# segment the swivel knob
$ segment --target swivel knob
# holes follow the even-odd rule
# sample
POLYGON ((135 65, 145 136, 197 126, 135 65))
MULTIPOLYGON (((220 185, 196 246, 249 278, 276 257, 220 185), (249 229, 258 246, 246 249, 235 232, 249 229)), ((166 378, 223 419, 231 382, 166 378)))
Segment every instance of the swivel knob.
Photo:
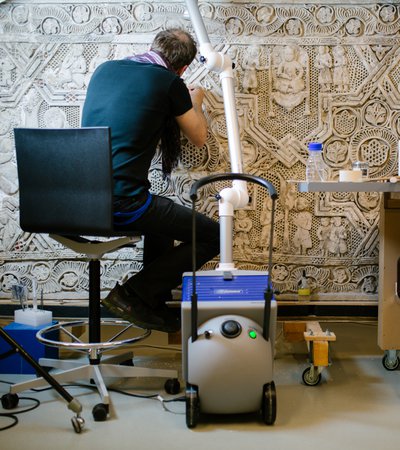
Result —
POLYGON ((240 324, 235 320, 226 320, 221 326, 221 332, 224 337, 229 338, 234 338, 240 335, 242 328, 240 324))

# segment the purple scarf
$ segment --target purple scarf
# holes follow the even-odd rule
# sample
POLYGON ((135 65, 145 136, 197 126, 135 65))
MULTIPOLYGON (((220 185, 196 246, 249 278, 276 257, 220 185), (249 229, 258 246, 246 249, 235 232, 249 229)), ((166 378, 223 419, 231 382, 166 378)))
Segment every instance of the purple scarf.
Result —
POLYGON ((155 64, 160 65, 174 72, 173 68, 171 66, 164 56, 163 57, 160 53, 153 50, 149 51, 139 55, 135 55, 126 57, 125 59, 131 60, 136 62, 147 63, 155 64))

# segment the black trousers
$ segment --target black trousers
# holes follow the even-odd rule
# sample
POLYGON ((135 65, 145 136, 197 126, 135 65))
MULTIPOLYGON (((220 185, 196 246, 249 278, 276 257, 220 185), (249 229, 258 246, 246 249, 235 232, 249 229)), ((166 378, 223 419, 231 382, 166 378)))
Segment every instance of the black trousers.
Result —
MULTIPOLYGON (((125 285, 129 291, 133 292, 153 308, 170 299, 171 295, 171 290, 180 285, 183 272, 192 271, 192 213, 191 209, 177 204, 165 197, 153 195, 152 201, 149 207, 143 215, 131 224, 122 226, 118 226, 118 230, 131 230, 140 232, 144 237, 144 252, 143 269, 126 281, 125 285), (177 246, 175 241, 179 241, 177 246)), ((197 269, 219 254, 219 224, 215 221, 200 213, 196 213, 196 249, 197 269)))

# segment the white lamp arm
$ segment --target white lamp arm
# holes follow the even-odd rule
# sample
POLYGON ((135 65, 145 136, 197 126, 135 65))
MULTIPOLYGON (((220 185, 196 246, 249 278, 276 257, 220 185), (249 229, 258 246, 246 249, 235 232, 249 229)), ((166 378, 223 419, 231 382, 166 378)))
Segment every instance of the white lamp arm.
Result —
MULTIPOLYGON (((229 55, 218 52, 212 46, 201 15, 197 0, 186 0, 186 7, 199 44, 200 55, 200 61, 211 71, 218 73, 221 83, 224 105, 231 172, 241 174, 243 170, 242 156, 238 117, 235 98, 235 83, 232 60, 229 55)), ((221 247, 219 268, 223 270, 229 270, 234 268, 233 259, 233 219, 235 209, 244 207, 249 201, 246 182, 242 180, 234 180, 231 187, 222 190, 219 195, 219 208, 221 239, 221 247)))

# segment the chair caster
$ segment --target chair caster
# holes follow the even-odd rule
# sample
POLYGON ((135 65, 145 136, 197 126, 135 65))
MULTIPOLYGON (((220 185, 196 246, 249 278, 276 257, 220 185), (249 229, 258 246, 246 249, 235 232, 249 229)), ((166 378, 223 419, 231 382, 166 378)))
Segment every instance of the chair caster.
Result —
POLYGON ((1 403, 3 408, 7 410, 16 408, 19 402, 19 398, 17 394, 9 393, 8 394, 4 394, 1 399, 1 403))
POLYGON ((174 379, 169 379, 165 382, 164 387, 165 391, 169 394, 174 394, 174 395, 180 392, 180 383, 178 379, 176 378, 172 378, 174 379))
POLYGON ((71 418, 71 422, 73 426, 75 432, 79 434, 80 433, 84 427, 85 423, 84 419, 80 416, 75 416, 71 418))
POLYGON ((109 410, 109 405, 103 404, 104 403, 99 403, 94 406, 92 410, 93 417, 95 421, 105 421, 107 418, 109 410))

